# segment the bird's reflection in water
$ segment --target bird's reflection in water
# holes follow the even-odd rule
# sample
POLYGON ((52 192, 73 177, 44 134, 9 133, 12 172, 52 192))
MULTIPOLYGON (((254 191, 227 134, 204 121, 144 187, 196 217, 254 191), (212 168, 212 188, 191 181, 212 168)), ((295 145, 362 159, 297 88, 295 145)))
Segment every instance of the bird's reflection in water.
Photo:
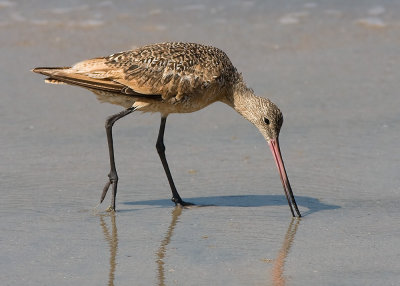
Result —
POLYGON ((165 286, 165 273, 164 264, 165 264, 164 260, 166 253, 167 247, 169 244, 171 240, 172 235, 178 221, 178 219, 182 212, 182 207, 178 206, 173 209, 172 213, 172 217, 170 225, 163 240, 162 239, 161 244, 156 254, 157 256, 157 261, 156 259, 157 265, 159 286, 165 286))
POLYGON ((108 284, 109 286, 113 286, 114 284, 115 273, 116 265, 116 258, 118 247, 118 236, 116 222, 116 216, 114 212, 111 212, 107 214, 101 214, 99 215, 100 219, 100 222, 105 238, 109 245, 110 251, 110 257, 109 262, 110 266, 108 284), (106 217, 110 217, 111 223, 111 232, 105 220, 106 217))
MULTIPOLYGON (((274 262, 272 270, 272 286, 282 286, 286 285, 286 278, 284 275, 284 268, 287 257, 292 245, 301 219, 297 218, 292 218, 287 230, 282 246, 274 262)), ((116 262, 116 257, 118 249, 118 238, 116 222, 116 216, 114 212, 99 215, 101 225, 105 238, 109 245, 110 253, 110 257, 109 262, 110 266, 108 284, 110 286, 114 285, 115 272, 117 263, 116 262), (106 217, 109 217, 111 222, 111 229, 106 222, 106 217)), ((171 222, 156 254, 156 258, 158 278, 158 286, 165 286, 165 271, 164 267, 165 263, 164 259, 166 255, 167 249, 180 216, 182 213, 182 208, 178 206, 174 208, 171 214, 171 222)))
POLYGON ((292 218, 287 231, 281 248, 278 254, 276 259, 274 260, 274 264, 272 270, 272 286, 282 286, 286 285, 286 279, 284 275, 284 268, 286 259, 294 240, 295 235, 297 231, 300 220, 299 218, 292 218))

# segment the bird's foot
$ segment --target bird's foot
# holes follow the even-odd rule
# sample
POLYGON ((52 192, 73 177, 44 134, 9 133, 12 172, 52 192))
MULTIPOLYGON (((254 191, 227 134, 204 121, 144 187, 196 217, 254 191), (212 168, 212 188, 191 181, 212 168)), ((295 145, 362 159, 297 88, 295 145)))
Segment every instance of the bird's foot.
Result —
POLYGON ((107 181, 103 189, 102 196, 101 194, 100 204, 102 203, 111 185, 112 185, 112 195, 111 205, 105 210, 108 212, 115 212, 115 200, 117 189, 118 177, 116 173, 117 172, 114 172, 110 171, 109 175, 108 173, 109 181, 107 181))
POLYGON ((171 198, 171 201, 175 203, 176 206, 179 206, 184 208, 187 207, 194 206, 195 204, 188 202, 183 201, 181 198, 173 198, 175 197, 171 198))
MULTIPOLYGON (((102 196, 101 194, 100 204, 102 203, 110 187, 110 185, 113 185, 113 188, 117 185, 118 181, 118 177, 116 173, 114 173, 110 172, 108 175, 109 179, 106 183, 103 189, 102 196)), ((116 190, 116 187, 115 188, 116 190)))

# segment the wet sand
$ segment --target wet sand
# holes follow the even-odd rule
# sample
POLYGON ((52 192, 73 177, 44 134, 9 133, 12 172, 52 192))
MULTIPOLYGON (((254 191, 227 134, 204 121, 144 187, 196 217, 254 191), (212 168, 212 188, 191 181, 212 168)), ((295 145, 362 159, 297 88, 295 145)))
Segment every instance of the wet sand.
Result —
POLYGON ((1 198, 0 275, 3 285, 382 285, 396 285, 400 280, 399 173, 400 167, 399 80, 400 8, 395 1, 296 1, 258 3, 251 1, 196 2, 170 1, 93 1, 41 2, 0 1, 0 83, 1 89, 0 120, 0 182, 1 198), (202 206, 183 210, 175 209, 169 199, 170 190, 155 148, 160 115, 134 114, 118 122, 114 130, 119 186, 116 216, 104 212, 111 198, 96 208, 109 168, 104 122, 106 117, 121 110, 118 106, 98 103, 95 95, 77 87, 44 85, 43 78, 28 71, 37 66, 70 65, 82 59, 105 55, 150 43, 163 41, 188 41, 214 45, 224 50, 257 94, 268 97, 282 109, 285 119, 280 140, 284 160, 299 207, 305 217, 292 220, 272 156, 264 140, 257 130, 227 106, 217 103, 195 114, 171 115, 168 120, 165 140, 167 156, 177 188, 184 199, 202 206))

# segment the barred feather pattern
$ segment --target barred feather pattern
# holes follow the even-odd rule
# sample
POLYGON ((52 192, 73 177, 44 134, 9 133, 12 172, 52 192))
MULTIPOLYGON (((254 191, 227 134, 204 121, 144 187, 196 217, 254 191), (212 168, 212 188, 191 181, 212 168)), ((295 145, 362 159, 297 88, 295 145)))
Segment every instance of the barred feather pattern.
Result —
POLYGON ((200 89, 205 89, 215 84, 220 88, 233 84, 238 78, 238 74, 227 55, 220 49, 210 46, 193 43, 169 42, 144 46, 134 50, 117 53, 105 58, 105 64, 112 69, 122 69, 125 82, 134 82, 135 86, 144 89, 149 93, 157 94, 161 94, 163 99, 167 100, 175 96, 176 101, 180 101, 183 97, 198 93, 200 89))

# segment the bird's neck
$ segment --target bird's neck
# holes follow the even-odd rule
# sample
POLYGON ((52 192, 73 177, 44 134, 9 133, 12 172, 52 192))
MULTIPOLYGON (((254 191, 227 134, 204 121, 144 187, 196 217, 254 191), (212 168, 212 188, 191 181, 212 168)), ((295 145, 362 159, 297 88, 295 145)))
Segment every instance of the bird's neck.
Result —
POLYGON ((254 94, 253 90, 247 87, 244 81, 241 78, 238 82, 233 85, 232 89, 226 96, 222 101, 230 106, 234 109, 245 118, 251 122, 253 122, 254 118, 254 114, 251 110, 256 107, 259 103, 260 98, 254 94))

